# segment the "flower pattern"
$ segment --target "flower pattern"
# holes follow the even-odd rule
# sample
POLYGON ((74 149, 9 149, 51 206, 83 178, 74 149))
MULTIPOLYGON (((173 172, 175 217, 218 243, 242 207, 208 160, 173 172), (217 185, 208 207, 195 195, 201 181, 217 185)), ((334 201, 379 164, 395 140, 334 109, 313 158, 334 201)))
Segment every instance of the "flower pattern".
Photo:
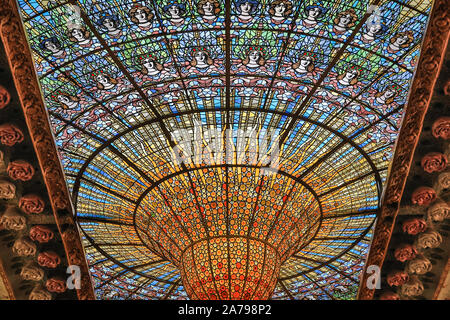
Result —
POLYGON ((34 175, 35 171, 32 165, 25 161, 21 160, 15 160, 17 161, 10 162, 7 168, 8 175, 14 180, 27 181, 31 180, 34 175))
POLYGON ((412 203, 417 205, 424 206, 428 205, 433 202, 436 198, 436 194, 434 190, 432 188, 428 187, 420 187, 413 192, 412 197, 412 203))
POLYGON ((22 131, 14 125, 10 124, 2 124, 4 125, 0 125, 0 143, 7 146, 13 146, 18 143, 23 142, 24 138, 22 131))

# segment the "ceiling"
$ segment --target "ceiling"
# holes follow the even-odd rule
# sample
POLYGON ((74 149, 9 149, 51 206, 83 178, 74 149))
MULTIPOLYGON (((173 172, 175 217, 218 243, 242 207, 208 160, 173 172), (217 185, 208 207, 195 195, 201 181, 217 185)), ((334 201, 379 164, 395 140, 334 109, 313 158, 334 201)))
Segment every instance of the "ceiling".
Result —
MULTIPOLYGON (((286 9, 279 19, 271 2, 249 1, 251 9, 247 16, 239 2, 214 2, 216 10, 208 16, 201 2, 168 3, 161 1, 99 1, 59 2, 18 0, 22 16, 75 208, 77 220, 83 232, 86 253, 95 284, 97 297, 101 299, 177 299, 221 296, 223 291, 235 298, 248 298, 244 291, 250 288, 254 298, 265 287, 261 296, 276 299, 351 299, 355 297, 382 191, 390 162, 431 5, 429 1, 375 1, 382 18, 369 18, 367 1, 284 2, 286 9), (279 147, 279 161, 275 163, 242 157, 235 139, 226 139, 227 132, 235 133, 239 129, 254 132, 260 139, 270 137, 270 151, 279 147), (204 149, 209 162, 190 157, 178 162, 174 156, 177 148, 188 154, 188 150, 204 149), (211 128, 222 143, 219 153, 211 149, 211 128), (210 277, 219 276, 212 293, 208 285, 208 271, 210 277), (232 283, 240 289, 231 288, 231 275, 243 278, 232 283), (182 17, 169 17, 175 6, 182 17), (215 272, 220 263, 227 265, 224 272, 215 272), (372 36, 370 25, 378 25, 378 31, 372 36)), ((258 145, 258 155, 269 151, 258 145)))

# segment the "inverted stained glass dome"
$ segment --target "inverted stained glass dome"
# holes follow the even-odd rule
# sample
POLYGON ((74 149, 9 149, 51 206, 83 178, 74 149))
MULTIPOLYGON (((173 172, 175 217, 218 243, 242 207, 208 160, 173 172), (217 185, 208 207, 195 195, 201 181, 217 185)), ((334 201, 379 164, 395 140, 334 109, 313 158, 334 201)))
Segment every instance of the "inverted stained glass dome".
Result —
POLYGON ((68 1, 18 0, 36 67, 82 236, 98 299, 355 299, 379 206, 384 183, 387 176, 432 3, 428 0, 338 0, 334 1, 252 0, 74 0, 68 1))

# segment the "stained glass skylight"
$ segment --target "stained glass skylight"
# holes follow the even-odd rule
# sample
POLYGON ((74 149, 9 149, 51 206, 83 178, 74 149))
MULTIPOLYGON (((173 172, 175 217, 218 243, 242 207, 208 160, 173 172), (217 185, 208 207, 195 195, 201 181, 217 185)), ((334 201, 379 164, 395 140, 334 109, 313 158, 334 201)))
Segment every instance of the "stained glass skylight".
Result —
POLYGON ((87 0, 69 1, 18 0, 45 100, 73 200, 98 299, 354 299, 358 288, 360 273, 367 253, 385 179, 387 175, 432 2, 425 0, 362 1, 219 0, 180 1, 87 0))

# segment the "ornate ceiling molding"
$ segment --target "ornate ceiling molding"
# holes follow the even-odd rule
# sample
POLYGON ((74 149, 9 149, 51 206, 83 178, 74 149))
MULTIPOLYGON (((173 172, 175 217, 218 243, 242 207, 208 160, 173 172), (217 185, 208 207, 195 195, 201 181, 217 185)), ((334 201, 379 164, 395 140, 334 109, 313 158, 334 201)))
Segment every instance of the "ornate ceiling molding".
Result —
POLYGON ((423 128, 413 158, 402 197, 398 214, 380 275, 380 289, 374 295, 374 299, 393 300, 407 299, 411 300, 444 300, 450 298, 448 270, 448 264, 450 249, 450 238, 448 230, 450 230, 450 168, 447 161, 450 156, 450 118, 442 115, 448 114, 450 110, 447 102, 450 94, 446 88, 450 66, 450 49, 448 47, 438 76, 423 124, 423 128))
POLYGON ((448 0, 436 0, 431 14, 423 44, 418 66, 411 88, 406 110, 397 142, 395 152, 383 197, 382 204, 374 232, 374 236, 361 280, 358 298, 364 300, 372 300, 376 289, 368 289, 367 283, 372 273, 367 271, 367 267, 374 265, 382 268, 400 207, 400 203, 417 144, 422 130, 423 122, 429 106, 436 81, 441 67, 448 41, 450 21, 448 7, 448 0))
MULTIPOLYGON (((78 229, 73 220, 73 211, 69 195, 51 129, 34 68, 30 51, 19 14, 18 8, 15 0, 0 0, 0 35, 4 45, 25 118, 36 153, 41 171, 48 191, 52 209, 59 232, 61 233, 67 259, 69 265, 76 265, 80 267, 81 277, 81 288, 77 291, 78 299, 95 299, 93 288, 78 229)), ((0 100, 0 104, 7 104, 7 101, 0 100)))
POLYGON ((450 259, 449 259, 443 272, 442 273, 441 278, 438 284, 437 288, 433 297, 434 300, 444 300, 444 299, 449 297, 450 295, 450 272, 449 274, 450 268, 450 259))
POLYGON ((5 271, 1 259, 0 262, 0 300, 15 300, 14 294, 12 288, 5 271))

